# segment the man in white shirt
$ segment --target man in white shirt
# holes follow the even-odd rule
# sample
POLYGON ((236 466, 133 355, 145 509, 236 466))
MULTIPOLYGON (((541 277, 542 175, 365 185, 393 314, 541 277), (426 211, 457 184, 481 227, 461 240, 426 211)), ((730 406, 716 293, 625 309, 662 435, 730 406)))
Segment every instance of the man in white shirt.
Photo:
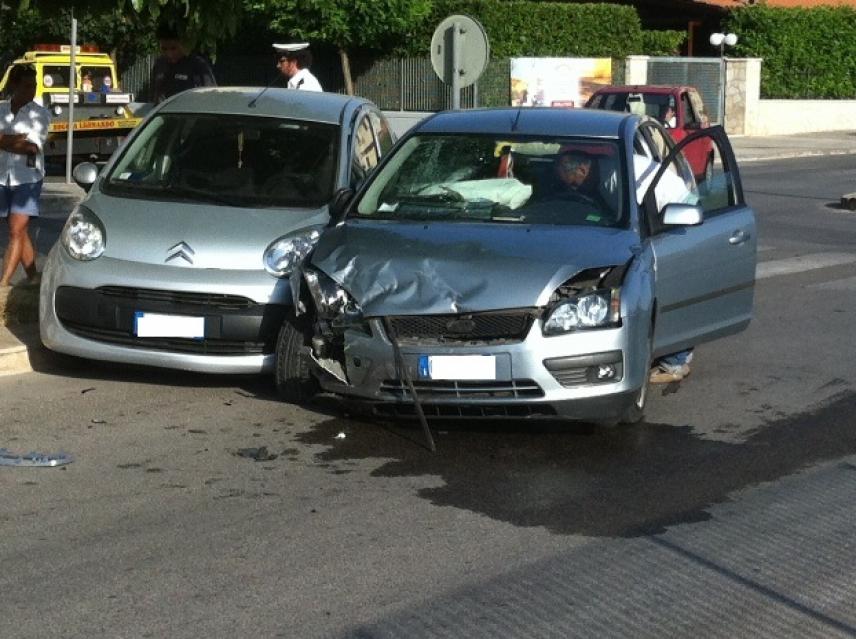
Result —
POLYGON ((39 198, 45 173, 43 147, 47 138, 51 115, 46 109, 33 101, 36 90, 36 71, 32 66, 16 65, 9 73, 8 83, 11 93, 10 100, 0 102, 0 218, 7 218, 9 226, 9 243, 5 252, 0 280, 0 287, 8 287, 19 264, 23 266, 29 280, 35 283, 38 279, 35 262, 35 251, 28 233, 29 218, 39 215, 39 198))
POLYGON ((287 88, 293 89, 322 92, 323 90, 317 78, 310 72, 309 67, 311 66, 312 58, 308 43, 296 43, 292 44, 273 44, 278 56, 277 66, 281 73, 288 79, 287 88))

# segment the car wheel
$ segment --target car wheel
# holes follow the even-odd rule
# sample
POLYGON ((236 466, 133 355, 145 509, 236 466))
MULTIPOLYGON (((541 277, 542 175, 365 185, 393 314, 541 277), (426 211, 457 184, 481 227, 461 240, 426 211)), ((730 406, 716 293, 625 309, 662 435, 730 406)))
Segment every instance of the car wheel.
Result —
POLYGON ((278 395, 283 401, 294 404, 305 404, 318 392, 318 380, 310 372, 308 352, 310 341, 311 332, 306 322, 302 322, 292 316, 284 321, 277 338, 275 380, 278 395))

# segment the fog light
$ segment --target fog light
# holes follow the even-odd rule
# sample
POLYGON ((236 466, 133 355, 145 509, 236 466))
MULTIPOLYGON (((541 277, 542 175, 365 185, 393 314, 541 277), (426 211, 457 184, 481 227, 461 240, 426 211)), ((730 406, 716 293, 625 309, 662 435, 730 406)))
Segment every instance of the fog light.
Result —
POLYGON ((600 380, 606 380, 614 378, 616 375, 616 370, 614 366, 610 364, 604 364, 598 366, 597 377, 600 380))

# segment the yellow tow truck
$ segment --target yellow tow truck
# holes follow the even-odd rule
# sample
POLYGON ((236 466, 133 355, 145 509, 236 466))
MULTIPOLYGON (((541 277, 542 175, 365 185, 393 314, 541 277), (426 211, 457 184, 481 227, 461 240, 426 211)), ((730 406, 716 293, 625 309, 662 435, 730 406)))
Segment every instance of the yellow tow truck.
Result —
MULTIPOLYGON (((74 120, 73 155, 105 159, 110 156, 131 129, 141 122, 142 118, 134 116, 129 107, 133 100, 132 94, 120 92, 115 64, 108 54, 99 52, 90 45, 78 46, 75 56, 74 89, 74 120)), ((39 45, 11 63, 0 81, 0 94, 4 94, 11 69, 18 65, 32 65, 37 71, 37 88, 35 100, 50 111, 52 118, 48 140, 44 151, 46 156, 66 156, 68 121, 70 61, 71 45, 45 44, 39 45)))

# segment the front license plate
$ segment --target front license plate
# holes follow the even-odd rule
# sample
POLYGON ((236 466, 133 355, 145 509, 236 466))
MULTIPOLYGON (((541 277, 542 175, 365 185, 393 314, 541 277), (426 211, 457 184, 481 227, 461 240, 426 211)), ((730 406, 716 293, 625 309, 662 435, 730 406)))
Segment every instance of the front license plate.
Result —
POLYGON ((204 337, 204 317, 172 315, 143 312, 135 312, 134 332, 137 337, 168 337, 200 339, 204 337))
POLYGON ((496 380, 497 376, 496 369, 496 357, 491 355, 439 355, 435 356, 420 355, 419 360, 418 372, 421 379, 447 380, 496 380))

